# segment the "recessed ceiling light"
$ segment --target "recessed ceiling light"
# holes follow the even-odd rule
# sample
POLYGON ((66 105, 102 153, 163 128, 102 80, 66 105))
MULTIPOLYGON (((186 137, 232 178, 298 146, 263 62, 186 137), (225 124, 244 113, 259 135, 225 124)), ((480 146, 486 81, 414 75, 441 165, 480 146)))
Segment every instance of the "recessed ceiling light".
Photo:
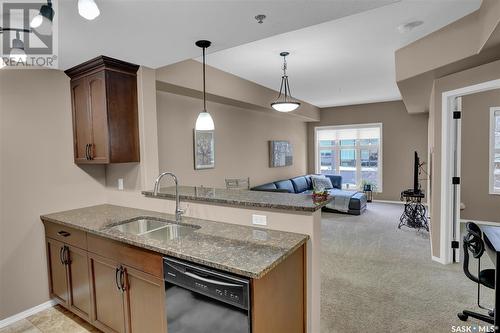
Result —
POLYGON ((405 33, 409 32, 415 28, 423 24, 424 22, 420 20, 415 20, 401 25, 397 27, 398 31, 401 33, 405 33))

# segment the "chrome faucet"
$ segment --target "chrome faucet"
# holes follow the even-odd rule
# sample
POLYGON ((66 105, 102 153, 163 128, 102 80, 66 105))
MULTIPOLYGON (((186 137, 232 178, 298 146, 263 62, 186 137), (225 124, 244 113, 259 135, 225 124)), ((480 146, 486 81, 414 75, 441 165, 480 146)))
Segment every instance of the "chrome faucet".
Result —
POLYGON ((153 195, 156 196, 158 195, 160 182, 163 177, 167 175, 171 176, 174 180, 175 184, 175 191, 176 205, 175 212, 176 222, 181 222, 182 215, 184 212, 180 207, 180 200, 178 186, 178 180, 174 173, 169 172, 165 172, 160 174, 157 178, 154 183, 154 188, 153 195))

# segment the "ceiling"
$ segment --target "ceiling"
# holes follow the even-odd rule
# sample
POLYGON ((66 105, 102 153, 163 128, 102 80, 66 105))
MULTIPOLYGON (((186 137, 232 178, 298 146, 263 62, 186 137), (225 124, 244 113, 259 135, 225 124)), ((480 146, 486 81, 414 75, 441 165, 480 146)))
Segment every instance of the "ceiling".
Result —
MULTIPOLYGON (((454 21, 479 8, 481 0, 404 0, 399 2, 368 11, 263 39, 210 54, 207 58, 207 63, 212 66, 273 89, 279 89, 282 61, 279 55, 280 51, 289 51, 288 64, 288 72, 292 93, 295 97, 320 107, 347 105, 401 99, 395 80, 395 66, 394 51, 454 21), (409 32, 400 33, 397 27, 414 20, 421 20, 425 23, 409 32)), ((260 29, 273 24, 274 17, 270 16, 260 29)))
POLYGON ((369 0, 290 1, 284 0, 262 1, 258 0, 248 1, 209 1, 109 0, 96 0, 101 12, 100 16, 93 21, 87 21, 78 15, 76 0, 58 0, 59 36, 59 64, 62 69, 66 69, 98 55, 103 54, 150 67, 156 68, 198 56, 201 52, 193 43, 199 39, 210 39, 213 43, 211 52, 236 46, 278 34, 350 15, 391 3, 398 0, 369 0), (265 13, 269 17, 264 24, 257 24, 254 15, 265 13))

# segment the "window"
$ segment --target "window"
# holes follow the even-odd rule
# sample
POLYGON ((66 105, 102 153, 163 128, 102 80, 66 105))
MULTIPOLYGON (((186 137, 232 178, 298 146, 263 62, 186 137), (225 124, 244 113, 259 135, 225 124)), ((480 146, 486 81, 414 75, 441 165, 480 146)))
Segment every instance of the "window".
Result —
POLYGON ((490 186, 490 194, 500 194, 500 107, 495 107, 490 109, 491 110, 490 125, 490 168, 489 172, 490 186))
POLYGON ((382 192, 382 124, 367 124, 365 125, 333 126, 329 127, 319 127, 315 129, 316 149, 316 172, 323 174, 336 174, 342 176, 342 186, 346 189, 361 189, 361 184, 366 183, 372 184, 377 192, 382 192))

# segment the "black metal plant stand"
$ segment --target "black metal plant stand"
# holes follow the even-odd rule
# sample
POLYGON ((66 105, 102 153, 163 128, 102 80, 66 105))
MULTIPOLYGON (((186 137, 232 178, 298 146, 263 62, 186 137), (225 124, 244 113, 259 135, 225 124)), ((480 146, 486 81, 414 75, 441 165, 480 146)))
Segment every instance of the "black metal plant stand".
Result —
POLYGON ((402 192, 401 193, 401 200, 405 202, 403 214, 401 215, 400 220, 398 227, 400 230, 402 226, 405 226, 419 230, 424 229, 429 232, 428 220, 427 219, 425 206, 421 202, 424 197, 424 193, 421 191, 415 192, 412 190, 407 190, 402 192))

